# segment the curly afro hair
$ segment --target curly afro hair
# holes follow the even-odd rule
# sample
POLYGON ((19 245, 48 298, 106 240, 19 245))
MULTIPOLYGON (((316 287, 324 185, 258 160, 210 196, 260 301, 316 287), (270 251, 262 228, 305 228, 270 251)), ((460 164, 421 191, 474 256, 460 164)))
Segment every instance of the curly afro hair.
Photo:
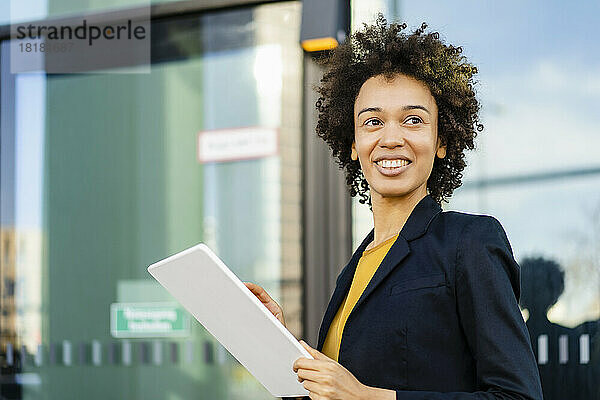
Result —
POLYGON ((468 62, 461 54, 463 48, 445 44, 436 32, 425 33, 426 22, 409 35, 403 32, 407 24, 388 23, 381 13, 373 25, 363 24, 363 29, 352 34, 348 39, 319 61, 327 69, 316 89, 319 95, 316 105, 318 110, 317 135, 327 142, 339 166, 344 169, 351 196, 361 195, 359 201, 371 205, 369 186, 361 170, 359 162, 351 159, 351 146, 354 139, 354 104, 363 83, 371 77, 382 75, 389 79, 400 73, 424 82, 428 87, 438 106, 438 133, 442 145, 446 145, 446 156, 442 159, 436 157, 427 185, 428 193, 440 204, 452 195, 453 191, 461 185, 462 173, 466 165, 464 150, 475 148, 474 139, 484 126, 478 122, 480 106, 473 88, 477 68, 468 62))

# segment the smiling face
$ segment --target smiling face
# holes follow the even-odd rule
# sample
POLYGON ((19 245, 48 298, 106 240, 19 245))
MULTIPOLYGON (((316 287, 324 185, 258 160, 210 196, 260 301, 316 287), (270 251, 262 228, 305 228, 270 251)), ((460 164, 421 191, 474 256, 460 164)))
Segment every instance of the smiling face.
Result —
POLYGON ((352 147, 351 159, 360 161, 362 171, 370 187, 372 201, 382 197, 408 197, 417 196, 422 199, 427 193, 427 182, 432 170, 435 156, 442 158, 446 155, 446 148, 441 146, 437 135, 438 111, 435 100, 425 84, 406 75, 397 75, 390 82, 380 74, 365 81, 360 90, 354 105, 354 115, 355 137, 352 147))

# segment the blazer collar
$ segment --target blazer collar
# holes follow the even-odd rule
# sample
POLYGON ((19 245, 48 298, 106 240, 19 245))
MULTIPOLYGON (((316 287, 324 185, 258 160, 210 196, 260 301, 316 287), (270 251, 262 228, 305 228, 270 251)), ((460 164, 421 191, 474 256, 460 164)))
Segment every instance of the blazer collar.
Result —
POLYGON ((429 225, 433 219, 442 209, 440 205, 428 193, 414 208, 400 233, 407 241, 411 241, 421 236, 426 232, 429 225))
MULTIPOLYGON (((356 310, 384 279, 410 252, 408 242, 422 236, 427 230, 430 223, 437 214, 442 211, 441 207, 428 193, 414 208, 395 241, 386 255, 348 317, 348 321, 356 310)), ((329 327, 350 286, 359 260, 363 252, 374 237, 374 229, 372 229, 353 254, 350 261, 341 272, 336 282, 336 287, 324 316, 319 335, 317 349, 321 351, 329 327)))

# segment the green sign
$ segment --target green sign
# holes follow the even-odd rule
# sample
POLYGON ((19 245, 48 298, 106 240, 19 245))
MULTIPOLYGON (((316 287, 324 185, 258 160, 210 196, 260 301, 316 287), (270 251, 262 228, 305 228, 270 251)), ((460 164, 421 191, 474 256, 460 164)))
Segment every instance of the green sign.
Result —
POLYGON ((115 303, 111 304, 111 332, 112 336, 117 338, 126 337, 130 338, 188 336, 190 332, 190 318, 188 312, 177 303, 147 302, 149 303, 115 303))

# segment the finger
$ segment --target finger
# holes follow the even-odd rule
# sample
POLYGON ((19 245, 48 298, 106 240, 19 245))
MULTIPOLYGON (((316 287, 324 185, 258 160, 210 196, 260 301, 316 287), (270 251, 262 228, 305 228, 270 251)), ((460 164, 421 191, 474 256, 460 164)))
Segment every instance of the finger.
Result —
POLYGON ((258 299, 266 305, 271 302, 276 303, 272 299, 264 289, 258 285, 248 282, 244 282, 245 284, 258 299))
POLYGON ((266 295, 266 293, 263 288, 258 285, 255 284, 250 282, 244 282, 245 285, 258 297, 262 297, 264 292, 266 295))
POLYGON ((251 291, 256 292, 260 292, 261 287, 258 285, 251 282, 243 282, 251 291))
POLYGON ((302 369, 299 369, 297 373, 298 381, 302 382, 306 380, 317 382, 320 374, 319 371, 305 369, 301 368, 302 369))
POLYGON ((323 386, 317 383, 310 381, 304 381, 302 384, 304 388, 310 392, 309 395, 312 395, 311 399, 313 399, 317 400, 323 398, 323 386))
POLYGON ((257 285, 249 282, 243 282, 248 288, 261 302, 284 326, 286 325, 281 307, 272 299, 264 289, 257 285))
POLYGON ((285 326, 286 325, 282 311, 275 313, 275 317, 285 326))
POLYGON ((296 372, 296 374, 299 369, 303 368, 303 369, 319 371, 325 368, 329 362, 321 360, 309 359, 304 357, 300 357, 294 362, 293 367, 294 372, 296 372))
POLYGON ((320 360, 330 360, 332 359, 315 349, 311 347, 305 342, 301 339, 300 342, 315 359, 320 360))
POLYGON ((256 296, 259 297, 258 293, 257 292, 258 290, 255 284, 248 282, 244 282, 245 286, 256 296))
POLYGON ((255 286, 253 292, 264 304, 273 302, 274 304, 274 301, 266 291, 265 289, 257 285, 253 285, 255 286))

